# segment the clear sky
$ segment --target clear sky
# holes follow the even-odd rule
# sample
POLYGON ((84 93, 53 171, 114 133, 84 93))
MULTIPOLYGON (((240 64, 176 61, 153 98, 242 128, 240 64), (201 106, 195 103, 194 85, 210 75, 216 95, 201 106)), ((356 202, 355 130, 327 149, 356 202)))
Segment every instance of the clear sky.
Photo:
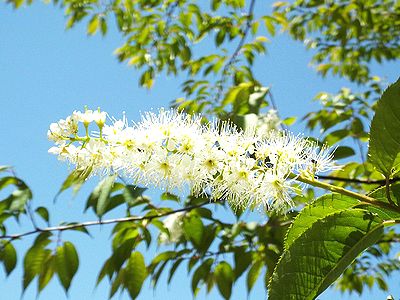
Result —
MULTIPOLYGON (((98 182, 97 178, 91 179, 89 184, 74 198, 68 193, 62 195, 53 207, 52 199, 68 173, 68 168, 46 152, 51 145, 46 136, 49 124, 68 115, 74 110, 82 110, 85 104, 92 108, 100 107, 114 116, 120 116, 125 110, 129 119, 137 120, 141 111, 168 105, 169 101, 180 96, 179 81, 173 77, 158 77, 154 89, 148 91, 138 87, 138 73, 117 61, 112 52, 122 43, 122 39, 112 27, 106 37, 87 37, 85 26, 79 26, 69 31, 65 31, 65 19, 60 8, 40 3, 16 11, 2 3, 0 9, 0 165, 13 165, 18 175, 32 188, 34 195, 34 207, 42 205, 51 207, 53 224, 63 221, 95 220, 94 214, 81 214, 91 188, 98 182)), ((310 100, 320 91, 336 92, 346 81, 333 78, 320 79, 308 65, 311 56, 300 43, 296 43, 283 36, 275 39, 269 47, 267 56, 257 59, 256 71, 263 83, 271 86, 282 117, 295 116, 302 117, 307 111, 318 109, 318 104, 310 100)), ((91 229, 93 239, 78 233, 62 236, 67 240, 71 240, 76 246, 80 256, 80 266, 69 293, 69 299, 108 299, 109 288, 106 281, 94 290, 96 277, 104 261, 110 253, 109 227, 91 229)), ((157 289, 153 292, 147 279, 138 299, 191 299, 190 282, 183 266, 168 288, 165 275, 161 278, 157 289)), ((16 300, 21 298, 22 263, 23 255, 33 240, 29 238, 17 243, 19 265, 8 279, 0 271, 0 299, 16 300)), ((67 299, 56 277, 38 298, 42 300, 67 299)), ((373 68, 378 75, 385 76, 389 82, 395 81, 400 74, 399 62, 373 68)), ((232 299, 246 299, 245 283, 243 278, 234 287, 232 299)), ((358 295, 342 296, 337 292, 328 290, 319 299, 359 299, 358 295)), ((260 279, 248 299, 265 299, 265 292, 260 279)), ((387 294, 375 290, 364 295, 362 299, 385 299, 387 294)), ((394 278, 390 282, 390 287, 397 300, 400 296, 399 281, 394 278)), ((36 281, 25 292, 24 299, 36 299, 36 281)), ((202 289, 197 299, 222 299, 215 288, 208 298, 202 289)), ((20 228, 11 228, 18 232, 27 228, 30 224, 23 221, 20 228)), ((148 263, 154 253, 152 249, 144 255, 148 263)), ((229 211, 221 211, 217 213, 233 217, 229 211)), ((149 191, 150 195, 157 199, 157 191, 149 191)), ((127 294, 123 294, 117 299, 128 299, 127 294)), ((304 127, 300 124, 293 129, 300 130, 304 127)), ((267 9, 262 3, 257 9, 267 9)), ((258 218, 250 214, 248 218, 258 218)))

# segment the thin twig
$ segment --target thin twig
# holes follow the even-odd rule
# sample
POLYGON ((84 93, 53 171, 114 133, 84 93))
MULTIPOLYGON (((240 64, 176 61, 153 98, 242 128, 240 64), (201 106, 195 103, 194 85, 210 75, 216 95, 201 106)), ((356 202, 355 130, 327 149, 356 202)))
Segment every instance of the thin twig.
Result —
POLYGON ((217 91, 215 99, 217 101, 220 97, 223 92, 223 84, 225 83, 229 69, 235 61, 235 60, 239 54, 244 44, 251 26, 254 14, 255 0, 251 0, 248 13, 247 14, 246 26, 245 26, 243 34, 237 46, 222 70, 222 77, 219 84, 218 83, 217 91))
POLYGON ((316 180, 317 179, 307 176, 302 175, 293 177, 298 181, 308 184, 312 186, 317 187, 334 192, 351 197, 355 199, 359 200, 363 203, 370 204, 374 206, 379 207, 385 208, 396 212, 400 212, 400 207, 397 206, 390 203, 379 201, 369 196, 360 194, 356 192, 324 182, 316 180))
POLYGON ((27 214, 34 228, 37 229, 39 228, 36 221, 29 201, 26 204, 26 208, 27 214))
MULTIPOLYGON (((350 178, 331 176, 327 176, 319 175, 318 174, 317 179, 328 180, 345 182, 352 183, 368 184, 373 185, 380 185, 382 186, 386 184, 386 179, 378 180, 371 180, 367 179, 363 180, 363 179, 350 178)), ((394 179, 389 179, 389 183, 391 184, 400 181, 400 178, 392 178, 394 179)))
POLYGON ((151 220, 162 217, 167 216, 179 212, 190 211, 197 208, 204 206, 208 204, 213 203, 212 201, 208 201, 195 205, 194 205, 171 211, 159 214, 154 215, 140 216, 133 216, 121 218, 91 221, 84 222, 80 223, 76 223, 68 225, 64 225, 51 227, 41 228, 37 228, 33 230, 17 234, 5 235, 0 236, 0 239, 17 239, 26 236, 35 234, 41 232, 46 232, 61 231, 79 228, 92 226, 118 223, 134 221, 151 220))
POLYGON ((390 183, 389 178, 386 178, 385 185, 386 196, 388 200, 391 205, 395 205, 395 204, 391 198, 390 191, 390 183))

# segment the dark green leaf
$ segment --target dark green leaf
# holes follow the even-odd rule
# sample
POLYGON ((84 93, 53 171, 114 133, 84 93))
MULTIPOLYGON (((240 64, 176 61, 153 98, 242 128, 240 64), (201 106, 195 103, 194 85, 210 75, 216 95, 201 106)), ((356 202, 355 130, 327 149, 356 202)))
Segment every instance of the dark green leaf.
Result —
POLYGON ((193 274, 192 281, 191 285, 193 294, 196 296, 199 290, 198 286, 201 279, 204 283, 210 272, 212 264, 213 264, 214 260, 213 258, 208 258, 197 268, 193 274))
POLYGON ((256 261, 251 267, 248 272, 246 280, 247 288, 247 292, 250 293, 250 292, 258 278, 261 272, 262 266, 263 268, 263 263, 260 261, 256 261))
POLYGON ((216 266, 215 271, 215 276, 217 284, 218 289, 225 299, 230 299, 231 294, 232 290, 232 286, 234 281, 234 274, 230 264, 224 261, 222 261, 216 266))
POLYGON ((47 208, 40 206, 42 207, 38 207, 35 211, 48 225, 49 223, 49 213, 47 209, 47 208))
POLYGON ((364 210, 358 209, 351 209, 332 214, 314 223, 305 230, 303 234, 294 240, 284 252, 273 273, 269 286, 269 299, 290 299, 294 297, 300 299, 314 299, 334 282, 340 275, 361 252, 378 241, 383 233, 383 224, 380 218, 364 210))
POLYGON ((0 240, 0 262, 3 262, 6 274, 9 275, 14 269, 16 265, 17 261, 17 254, 15 249, 11 242, 7 241, 4 241, 0 240))
POLYGON ((236 247, 234 251, 235 270, 234 271, 235 275, 235 279, 238 279, 249 266, 251 264, 252 260, 252 253, 245 250, 244 247, 236 247))
POLYGON ((346 146, 341 146, 337 147, 333 154, 334 155, 334 159, 337 159, 335 160, 346 158, 355 155, 355 151, 350 147, 346 146))

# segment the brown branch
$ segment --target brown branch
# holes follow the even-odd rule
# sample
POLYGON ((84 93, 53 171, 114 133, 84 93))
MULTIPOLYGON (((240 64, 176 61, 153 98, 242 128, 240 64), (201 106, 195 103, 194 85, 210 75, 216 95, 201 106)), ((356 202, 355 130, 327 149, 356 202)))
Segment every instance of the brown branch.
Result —
MULTIPOLYGON (((379 180, 375 180, 350 178, 341 177, 331 176, 317 175, 319 176, 316 176, 317 179, 328 180, 345 182, 352 183, 368 184, 375 185, 375 184, 378 185, 384 186, 386 183, 386 179, 379 180)), ((389 182, 391 184, 400 181, 400 178, 392 178, 394 179, 390 179, 389 182)))
POLYGON ((60 232, 66 230, 92 226, 98 225, 102 225, 134 221, 151 220, 169 215, 180 212, 189 211, 204 206, 208 204, 213 203, 212 201, 207 201, 196 205, 194 205, 171 211, 163 213, 153 215, 141 216, 133 216, 121 218, 91 221, 84 222, 58 226, 42 228, 37 228, 33 230, 17 234, 5 235, 0 236, 0 239, 10 239, 12 240, 42 232, 51 232, 56 231, 60 232))

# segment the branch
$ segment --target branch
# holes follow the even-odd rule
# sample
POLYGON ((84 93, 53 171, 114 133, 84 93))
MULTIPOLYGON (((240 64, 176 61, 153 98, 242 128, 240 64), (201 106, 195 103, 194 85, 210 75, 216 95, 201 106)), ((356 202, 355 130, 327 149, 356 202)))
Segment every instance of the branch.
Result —
MULTIPOLYGON (((308 184, 312 186, 317 187, 344 195, 360 200, 362 204, 363 203, 369 204, 374 206, 379 207, 385 208, 396 212, 400 212, 400 207, 385 202, 379 201, 371 197, 364 195, 336 186, 323 182, 319 181, 314 178, 310 176, 299 175, 294 177, 295 180, 308 184)), ((388 222, 389 225, 389 221, 388 222)))
POLYGON ((211 201, 207 201, 196 205, 194 205, 171 211, 159 214, 154 215, 140 216, 133 216, 121 218, 91 221, 66 225, 42 228, 36 228, 33 230, 22 233, 17 234, 5 235, 0 236, 0 239, 12 239, 10 240, 18 239, 25 236, 31 235, 42 232, 50 232, 57 231, 61 232, 61 231, 79 228, 93 226, 98 225, 119 223, 126 222, 134 221, 151 220, 162 217, 167 216, 179 212, 189 211, 206 205, 212 203, 211 201))
MULTIPOLYGON (((328 180, 346 182, 352 183, 369 184, 375 184, 380 185, 382 186, 386 184, 386 180, 385 179, 379 180, 373 180, 365 179, 367 180, 360 179, 350 178, 331 176, 327 176, 319 175, 318 174, 317 179, 328 180)), ((394 179, 390 179, 389 181, 390 185, 392 183, 399 182, 400 180, 400 178, 392 178, 394 179)))
POLYGON ((254 8, 255 4, 255 0, 251 0, 248 13, 247 16, 246 26, 245 26, 243 34, 239 42, 239 43, 227 62, 222 71, 222 76, 220 84, 219 83, 217 93, 215 99, 215 101, 219 99, 223 91, 223 84, 226 80, 227 74, 229 69, 232 65, 239 54, 244 44, 251 26, 251 25, 253 18, 254 8))

